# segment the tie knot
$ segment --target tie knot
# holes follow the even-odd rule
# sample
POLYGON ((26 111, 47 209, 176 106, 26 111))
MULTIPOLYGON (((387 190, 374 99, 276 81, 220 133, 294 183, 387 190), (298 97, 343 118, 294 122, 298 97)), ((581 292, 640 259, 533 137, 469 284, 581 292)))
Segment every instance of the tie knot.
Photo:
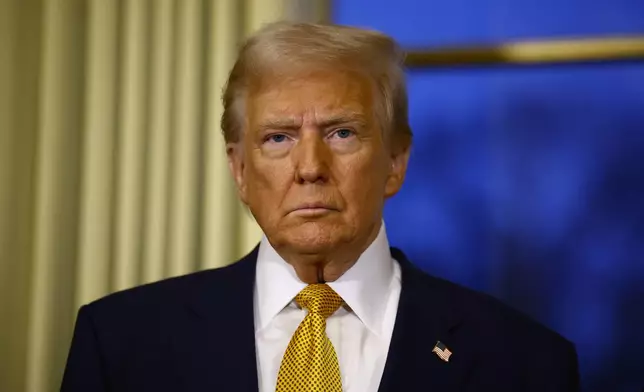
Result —
POLYGON ((322 315, 326 319, 336 311, 343 303, 342 299, 331 287, 326 284, 310 284, 301 291, 298 294, 295 299, 299 306, 307 309, 309 313, 322 315))

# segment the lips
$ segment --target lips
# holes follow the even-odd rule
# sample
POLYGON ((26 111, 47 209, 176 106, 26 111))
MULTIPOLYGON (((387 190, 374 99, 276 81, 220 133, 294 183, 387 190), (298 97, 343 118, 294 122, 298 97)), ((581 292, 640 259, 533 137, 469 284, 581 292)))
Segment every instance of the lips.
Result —
POLYGON ((289 211, 291 212, 295 212, 299 211, 303 212, 310 211, 320 211, 324 210, 333 211, 338 211, 338 209, 332 205, 327 203, 317 202, 312 202, 310 203, 303 203, 294 208, 289 211))

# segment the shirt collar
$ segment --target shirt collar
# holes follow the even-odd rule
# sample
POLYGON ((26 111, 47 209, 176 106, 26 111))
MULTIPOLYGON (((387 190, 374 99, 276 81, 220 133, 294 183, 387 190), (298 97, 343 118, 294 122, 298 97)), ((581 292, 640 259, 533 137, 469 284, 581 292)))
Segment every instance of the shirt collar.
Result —
POLYGON ((254 302, 255 306, 255 330, 257 331, 266 327, 271 320, 285 307, 290 303, 293 299, 307 284, 301 281, 298 277, 293 267, 284 260, 271 245, 266 236, 263 236, 259 246, 257 259, 255 289, 255 298, 254 302))
MULTIPOLYGON (((378 235, 369 247, 364 251, 355 264, 336 281, 328 283, 340 296, 367 328, 377 335, 381 335, 386 301, 389 295, 390 285, 394 275, 394 262, 391 256, 385 226, 383 221, 378 235)), ((264 235, 260 244, 257 262, 257 271, 255 287, 255 321, 256 331, 265 327, 307 284, 299 279, 293 267, 282 259, 264 235)))

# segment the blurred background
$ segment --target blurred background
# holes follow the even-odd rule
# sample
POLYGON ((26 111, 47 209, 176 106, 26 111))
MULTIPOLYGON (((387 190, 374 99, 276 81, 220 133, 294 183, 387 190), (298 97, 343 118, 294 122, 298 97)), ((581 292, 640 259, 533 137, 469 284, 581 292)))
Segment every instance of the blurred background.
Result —
POLYGON ((644 385, 644 2, 637 0, 335 0, 0 0, 0 391, 52 391, 58 388, 78 307, 111 292, 200 269, 226 265, 252 248, 262 234, 237 201, 227 171, 218 121, 221 114, 220 95, 239 41, 264 23, 276 20, 327 21, 377 29, 392 35, 410 52, 408 75, 411 119, 415 137, 408 178, 401 193, 388 202, 385 218, 392 245, 402 248, 417 265, 433 274, 494 295, 572 340, 578 348, 585 391, 640 391, 644 385))

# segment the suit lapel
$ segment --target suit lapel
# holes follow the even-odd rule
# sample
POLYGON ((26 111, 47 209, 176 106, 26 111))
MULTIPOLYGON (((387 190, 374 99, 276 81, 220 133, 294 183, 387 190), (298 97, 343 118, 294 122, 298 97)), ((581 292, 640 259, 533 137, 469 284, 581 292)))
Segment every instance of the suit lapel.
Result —
POLYGON ((212 279, 212 271, 205 273, 201 283, 197 283, 188 300, 188 309, 191 313, 181 331, 176 334, 175 349, 180 352, 176 356, 180 362, 175 365, 180 369, 182 391, 251 391, 256 392, 258 388, 254 328, 253 298, 257 249, 235 264, 216 271, 217 279, 212 279))
POLYGON ((398 261, 401 267, 402 287, 395 324, 386 364, 380 387, 378 392, 413 391, 422 390, 451 391, 458 390, 460 385, 467 379, 467 375, 472 363, 472 358, 464 344, 459 337, 458 330, 462 320, 457 303, 451 298, 446 298, 442 291, 437 288, 437 280, 425 274, 412 265, 401 251, 392 247, 392 257, 398 261), (438 340, 453 353, 447 363, 432 351, 438 340))

